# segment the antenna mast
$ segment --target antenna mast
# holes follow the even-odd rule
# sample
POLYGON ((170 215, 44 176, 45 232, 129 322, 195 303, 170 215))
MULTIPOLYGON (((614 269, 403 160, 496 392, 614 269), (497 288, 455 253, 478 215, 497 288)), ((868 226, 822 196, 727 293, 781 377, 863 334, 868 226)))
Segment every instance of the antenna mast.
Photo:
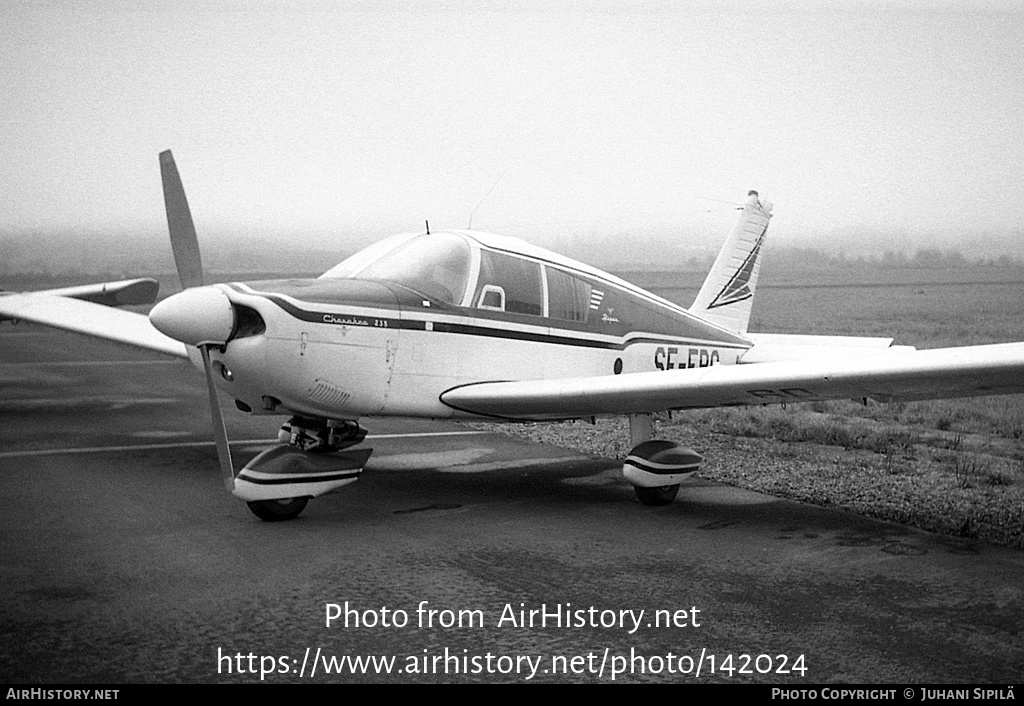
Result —
POLYGON ((472 230, 472 221, 475 213, 501 180, 506 172, 503 171, 496 179, 490 188, 481 199, 471 212, 469 219, 468 229, 472 230))

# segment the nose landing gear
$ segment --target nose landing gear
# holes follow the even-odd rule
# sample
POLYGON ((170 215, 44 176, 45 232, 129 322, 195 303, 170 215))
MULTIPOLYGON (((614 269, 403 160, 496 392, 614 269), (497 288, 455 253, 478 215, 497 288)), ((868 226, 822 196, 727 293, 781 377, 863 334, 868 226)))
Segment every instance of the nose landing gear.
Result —
POLYGON ((301 513, 310 498, 328 493, 357 480, 373 449, 344 450, 365 438, 367 432, 354 421, 337 422, 294 417, 280 429, 279 439, 284 442, 263 452, 250 461, 235 477, 233 494, 246 501, 251 511, 265 521, 280 521, 293 519, 301 513))
POLYGON ((246 504, 256 516, 265 521, 270 522, 290 520, 296 518, 304 510, 309 499, 308 497, 295 497, 275 500, 251 501, 246 504))
POLYGON ((302 450, 317 453, 339 451, 359 443, 365 438, 367 431, 354 421, 346 420, 327 420, 295 416, 281 427, 278 438, 281 442, 302 450))

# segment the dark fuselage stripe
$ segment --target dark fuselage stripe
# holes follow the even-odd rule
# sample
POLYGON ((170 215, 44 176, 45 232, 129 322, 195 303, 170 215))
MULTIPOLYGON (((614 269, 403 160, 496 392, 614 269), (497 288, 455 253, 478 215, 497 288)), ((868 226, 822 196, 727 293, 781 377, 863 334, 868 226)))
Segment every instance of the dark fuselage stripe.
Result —
MULTIPOLYGON (((746 350, 747 347, 723 341, 695 341, 676 338, 647 336, 627 337, 620 342, 586 339, 510 329, 436 321, 432 323, 432 331, 437 332, 518 340, 610 350, 622 350, 635 343, 652 343, 684 346, 691 345, 713 346, 746 350)), ((289 314, 301 320, 326 325, 344 325, 373 328, 392 329, 427 330, 427 322, 419 320, 368 316, 328 312, 314 312, 299 308, 280 296, 265 294, 260 294, 280 307, 289 314)))
POLYGON ((343 325, 375 328, 399 328, 425 330, 425 322, 398 318, 365 316, 354 314, 330 312, 317 312, 305 310, 295 306, 282 297, 268 294, 259 294, 277 305, 292 316, 304 321, 329 325, 343 325))

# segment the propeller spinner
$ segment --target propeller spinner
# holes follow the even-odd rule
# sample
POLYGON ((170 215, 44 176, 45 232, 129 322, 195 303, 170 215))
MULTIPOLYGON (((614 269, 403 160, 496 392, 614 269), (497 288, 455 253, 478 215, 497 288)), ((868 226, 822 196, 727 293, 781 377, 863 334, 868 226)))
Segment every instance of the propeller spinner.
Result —
POLYGON ((220 288, 213 286, 202 286, 185 290, 166 299, 154 306, 149 315, 151 323, 161 332, 170 337, 192 346, 224 345, 231 336, 235 326, 235 315, 233 307, 228 297, 220 288))

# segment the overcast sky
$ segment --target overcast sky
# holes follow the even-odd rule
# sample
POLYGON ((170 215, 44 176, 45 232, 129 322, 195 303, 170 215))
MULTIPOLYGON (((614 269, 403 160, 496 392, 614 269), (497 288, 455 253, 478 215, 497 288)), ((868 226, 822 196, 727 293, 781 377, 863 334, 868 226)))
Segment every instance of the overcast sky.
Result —
POLYGON ((763 2, 393 3, 163 2, 4 2, 0 6, 0 229, 74 229, 148 232, 165 229, 157 152, 173 148, 201 232, 307 231, 321 244, 337 233, 418 230, 428 218, 433 228, 465 227, 475 206, 474 228, 527 235, 546 245, 551 234, 608 228, 617 231, 717 219, 754 187, 775 204, 774 234, 784 241, 847 232, 1011 231, 1024 223, 1018 203, 1024 184, 1024 10, 1021 3, 763 2))

